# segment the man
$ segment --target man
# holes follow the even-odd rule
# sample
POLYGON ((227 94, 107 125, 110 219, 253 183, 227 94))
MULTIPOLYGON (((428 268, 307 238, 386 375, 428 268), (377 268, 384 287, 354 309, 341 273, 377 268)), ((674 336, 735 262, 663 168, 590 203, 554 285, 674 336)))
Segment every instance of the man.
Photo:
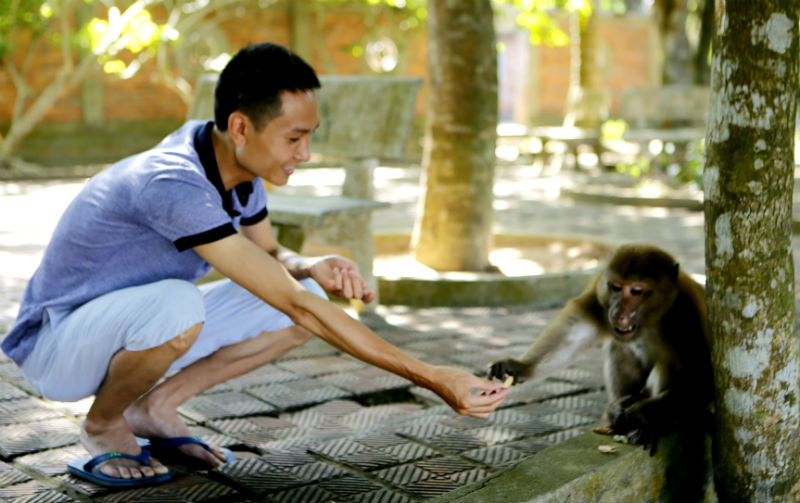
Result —
POLYGON ((126 486, 158 483, 169 478, 168 469, 149 454, 174 449, 213 468, 226 460, 226 451, 193 439, 175 410, 180 404, 217 384, 243 374, 273 360, 316 335, 342 351, 433 390, 457 412, 485 418, 507 397, 497 384, 456 369, 430 366, 409 356, 383 340, 326 299, 325 292, 369 302, 374 298, 352 262, 337 256, 307 258, 279 246, 270 226, 262 178, 277 186, 285 185, 297 165, 308 160, 310 136, 318 124, 315 90, 320 84, 312 68, 284 47, 262 42, 239 51, 221 74, 215 92, 215 121, 188 123, 151 150, 119 162, 90 180, 62 216, 42 261, 27 288, 17 321, 1 345, 41 395, 56 400, 70 401, 96 395, 81 429, 81 442, 94 460, 70 465, 70 472, 103 485, 126 486), (229 278, 200 288, 192 284, 212 266, 229 278))

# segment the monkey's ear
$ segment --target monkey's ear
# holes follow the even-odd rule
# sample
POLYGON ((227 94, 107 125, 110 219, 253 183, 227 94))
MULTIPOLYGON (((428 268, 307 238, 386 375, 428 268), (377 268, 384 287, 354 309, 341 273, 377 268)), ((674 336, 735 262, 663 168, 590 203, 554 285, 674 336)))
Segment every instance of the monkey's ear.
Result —
POLYGON ((679 263, 676 262, 670 269, 669 274, 671 281, 676 282, 677 282, 679 275, 679 263))

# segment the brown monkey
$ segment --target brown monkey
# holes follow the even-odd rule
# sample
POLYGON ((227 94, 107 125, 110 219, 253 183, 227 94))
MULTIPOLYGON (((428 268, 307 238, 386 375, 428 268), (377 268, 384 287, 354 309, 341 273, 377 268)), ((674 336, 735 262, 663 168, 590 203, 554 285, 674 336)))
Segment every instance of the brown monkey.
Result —
POLYGON ((615 432, 628 434, 629 441, 654 449, 658 437, 667 430, 700 425, 712 396, 713 383, 709 349, 704 288, 680 270, 674 258, 657 247, 640 244, 623 246, 616 250, 604 270, 595 276, 582 294, 571 299, 519 359, 504 359, 493 362, 489 370, 490 378, 515 377, 515 382, 544 377, 566 366, 577 351, 593 341, 604 339, 604 379, 610 402, 604 417, 615 432))

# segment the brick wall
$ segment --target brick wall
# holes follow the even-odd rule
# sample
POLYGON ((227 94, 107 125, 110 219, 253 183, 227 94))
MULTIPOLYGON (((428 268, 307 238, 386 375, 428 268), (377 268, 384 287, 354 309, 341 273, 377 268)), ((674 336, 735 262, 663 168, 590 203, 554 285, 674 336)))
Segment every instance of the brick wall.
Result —
MULTIPOLYGON (((424 30, 399 33, 389 28, 398 20, 380 17, 366 20, 361 9, 351 7, 329 8, 323 12, 311 10, 307 26, 311 33, 309 61, 320 74, 372 74, 363 58, 354 57, 350 50, 353 45, 363 44, 365 40, 392 33, 400 38, 398 44, 404 52, 397 73, 425 77, 427 61, 427 40, 424 30)), ((622 18, 598 17, 597 31, 601 44, 600 84, 614 89, 615 107, 620 90, 628 86, 654 84, 659 81, 656 67, 657 41, 652 21, 644 17, 627 16, 622 18)), ((132 78, 124 80, 95 71, 90 78, 98 80, 102 98, 100 107, 102 119, 112 122, 160 121, 182 121, 187 107, 172 90, 153 80, 154 63, 149 62, 132 78)), ((525 94, 507 101, 525 102, 528 114, 515 112, 514 120, 521 122, 541 122, 541 118, 557 120, 563 113, 569 78, 569 48, 535 47, 528 45, 524 36, 515 38, 523 41, 528 67, 521 73, 529 82, 525 85, 516 84, 500 91, 525 94)), ((253 41, 268 40, 290 46, 292 38, 292 24, 291 13, 286 3, 280 2, 263 9, 228 9, 218 24, 233 51, 253 41)), ((39 88, 52 80, 60 63, 60 52, 41 43, 27 75, 30 83, 39 88)), ((42 129, 56 123, 80 123, 84 119, 80 89, 75 89, 47 113, 42 129)), ((15 91, 6 72, 0 71, 0 125, 10 120, 15 91)), ((423 86, 417 105, 418 113, 422 115, 426 90, 423 86)), ((21 62, 24 52, 13 55, 16 61, 21 62)))

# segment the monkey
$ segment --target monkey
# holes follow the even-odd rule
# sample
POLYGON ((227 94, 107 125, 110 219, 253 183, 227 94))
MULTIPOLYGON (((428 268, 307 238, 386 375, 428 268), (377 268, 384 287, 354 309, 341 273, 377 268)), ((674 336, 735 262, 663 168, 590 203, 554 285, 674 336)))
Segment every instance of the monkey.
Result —
POLYGON ((677 261, 664 250, 649 244, 630 244, 619 247, 612 255, 604 269, 593 277, 582 294, 569 300, 519 359, 509 358, 491 362, 488 377, 503 379, 513 375, 515 384, 534 378, 543 378, 566 366, 579 350, 595 341, 603 340, 603 376, 609 403, 604 413, 604 420, 613 433, 625 435, 629 443, 642 445, 653 454, 659 437, 674 429, 694 427, 707 422, 706 416, 713 397, 713 380, 706 312, 705 288, 681 270, 677 261))

